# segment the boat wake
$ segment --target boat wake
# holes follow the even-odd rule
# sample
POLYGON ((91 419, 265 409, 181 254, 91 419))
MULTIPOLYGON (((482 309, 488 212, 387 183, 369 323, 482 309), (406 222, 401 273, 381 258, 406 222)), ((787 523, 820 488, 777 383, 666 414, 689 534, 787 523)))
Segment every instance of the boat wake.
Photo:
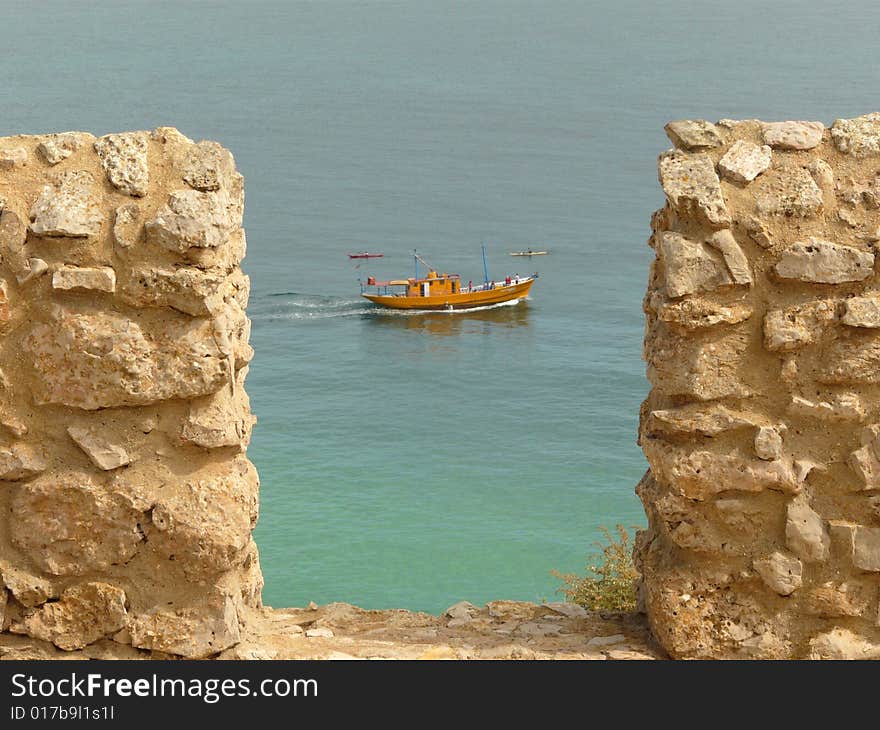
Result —
POLYGON ((465 309, 443 310, 396 310, 380 307, 364 300, 330 296, 305 294, 294 292, 282 292, 258 298, 253 298, 248 308, 248 314, 255 323, 280 320, 299 321, 315 321, 340 317, 401 317, 433 315, 439 317, 454 315, 465 315, 469 313, 491 310, 514 306, 524 299, 518 299, 490 305, 465 309))

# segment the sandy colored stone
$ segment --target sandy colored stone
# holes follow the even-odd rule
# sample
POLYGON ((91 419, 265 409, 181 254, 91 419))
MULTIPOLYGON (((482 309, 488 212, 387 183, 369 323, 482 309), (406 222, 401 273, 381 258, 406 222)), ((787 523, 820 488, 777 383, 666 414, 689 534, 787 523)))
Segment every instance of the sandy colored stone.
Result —
POLYGON ((136 203, 127 203, 116 208, 114 215, 113 234, 115 243, 122 248, 130 248, 137 243, 143 230, 143 223, 141 211, 136 203))
POLYGON ((219 273, 202 271, 194 268, 179 268, 173 269, 146 268, 133 270, 122 291, 122 297, 133 306, 169 307, 192 316, 205 316, 220 308, 229 279, 219 273))
POLYGON ((690 298, 684 301, 667 303, 661 306, 657 313, 660 320, 687 330, 696 330, 709 328, 725 324, 737 324, 750 318, 753 312, 751 308, 745 305, 735 304, 730 306, 717 304, 694 298, 690 298))
POLYGON ((205 192, 216 191, 222 188, 231 188, 237 183, 233 178, 240 177, 236 171, 235 164, 232 154, 216 142, 210 141, 203 141, 192 146, 184 163, 182 176, 184 181, 194 189, 205 192))
POLYGON ((13 567, 10 563, 2 562, 0 566, 0 586, 4 586, 20 604, 26 608, 33 608, 41 605, 51 598, 55 598, 59 596, 52 583, 46 579, 22 569, 13 567))
POLYGON ((804 494, 799 494, 788 503, 785 529, 786 543, 790 550, 806 562, 823 562, 829 557, 830 539, 822 518, 811 508, 808 497, 804 494))
POLYGON ((860 420, 865 417, 865 409, 859 396, 854 393, 846 393, 835 396, 831 401, 811 401, 800 396, 793 396, 787 412, 795 415, 829 421, 860 420))
POLYGON ((719 287, 735 283, 721 257, 702 243, 691 241, 676 233, 666 232, 660 238, 658 252, 664 267, 667 295, 672 298, 676 298, 702 291, 711 291, 719 287))
POLYGON ((69 157, 86 143, 95 140, 91 134, 77 132, 67 132, 69 133, 51 134, 44 138, 37 146, 37 151, 49 165, 56 165, 69 157))
POLYGON ((31 478, 45 470, 46 466, 45 460, 39 449, 29 444, 16 443, 8 447, 0 447, 0 480, 11 481, 19 481, 31 478))
POLYGON ((707 243, 721 253, 729 274, 735 284, 742 285, 751 285, 752 277, 748 260, 730 230, 724 229, 717 232, 705 239, 707 243))
POLYGON ((809 172, 801 168, 796 168, 790 171, 776 170, 765 173, 753 184, 757 210, 760 215, 810 218, 818 214, 823 208, 824 198, 821 190, 816 184, 809 172))
POLYGON ((120 561, 124 562, 133 557, 145 538, 138 524, 143 518, 123 496, 111 493, 97 484, 89 474, 78 472, 53 472, 18 487, 12 496, 11 507, 10 535, 14 545, 25 553, 39 568, 52 575, 69 576, 90 574, 101 571, 120 561))
POLYGON ((23 629, 30 636, 53 643, 61 649, 69 651, 81 649, 103 637, 119 631, 126 623, 128 617, 125 606, 126 598, 124 591, 115 586, 100 582, 90 582, 74 585, 63 592, 58 601, 44 604, 41 608, 27 615, 23 622, 23 629))
POLYGON ((794 279, 806 282, 832 284, 864 280, 873 275, 874 255, 868 252, 812 237, 808 242, 800 241, 794 243, 784 251, 774 269, 777 276, 784 279, 794 279))
POLYGON ((788 596, 802 586, 802 565, 800 560, 779 552, 775 552, 768 556, 754 561, 753 566, 764 582, 770 589, 783 596, 788 596))
POLYGON ((212 656, 238 643, 241 637, 237 610, 234 601, 229 597, 213 597, 204 605, 187 607, 176 610, 158 610, 153 613, 133 616, 129 624, 132 646, 181 656, 191 659, 199 659, 212 656))
POLYGON ((870 157, 880 154, 880 113, 875 112, 852 119, 837 119, 831 127, 831 136, 837 149, 841 152, 860 158, 870 157))
POLYGON ((51 183, 44 186, 39 197, 31 208, 30 213, 31 220, 30 229, 35 235, 51 237, 86 237, 99 235, 105 216, 101 209, 101 200, 94 176, 88 171, 69 171, 58 174, 51 183))
POLYGON ((156 217, 146 223, 147 240, 171 251, 183 253, 192 248, 217 248, 229 242, 232 233, 241 223, 241 218, 235 214, 234 205, 225 191, 209 192, 187 189, 174 191, 169 196, 168 203, 158 212, 156 217))
POLYGON ((682 216, 692 215, 702 222, 712 227, 719 228, 727 226, 731 221, 712 159, 705 154, 689 154, 676 151, 662 154, 659 164, 660 181, 670 205, 682 216))
POLYGON ((858 327, 874 329, 880 328, 880 298, 875 295, 862 297, 855 297, 848 299, 844 303, 844 310, 841 320, 844 324, 854 327, 858 327))
POLYGON ((690 151, 707 149, 716 147, 722 144, 722 140, 714 124, 705 120, 676 120, 665 125, 664 129, 671 142, 677 147, 690 151))
POLYGON ((737 140, 728 150, 719 162, 719 170, 722 176, 739 183, 749 183, 770 167, 772 156, 771 148, 767 145, 760 146, 743 140, 737 140))
POLYGON ((764 142, 771 147, 784 150, 808 150, 816 147, 821 143, 825 127, 821 122, 799 121, 785 121, 779 122, 763 123, 762 128, 764 142))
POLYGON ((251 415, 249 402, 243 390, 239 390, 234 397, 228 389, 223 389, 216 394, 195 400, 191 404, 189 414, 181 429, 181 440, 209 449, 232 447, 242 450, 246 448, 250 440, 251 431, 256 419, 251 415))
POLYGON ((783 454, 783 443, 781 434, 777 428, 769 426, 760 426, 755 435, 754 444, 756 455, 763 460, 772 461, 782 458, 783 454))
POLYGON ((66 430, 70 436, 89 458, 95 466, 103 470, 112 470, 126 465, 131 462, 131 458, 124 448, 98 435, 88 428, 71 426, 66 430))
POLYGON ((26 166, 28 161, 29 156, 27 150, 22 147, 12 147, 14 148, 0 149, 0 170, 12 170, 26 166))
POLYGON ((116 273, 111 267, 90 267, 62 266, 53 273, 52 280, 52 288, 58 290, 81 290, 112 293, 116 290, 116 273))
POLYGON ((95 141, 94 146, 109 180, 120 192, 137 197, 146 196, 149 186, 148 141, 148 132, 127 132, 106 135, 95 141))
POLYGON ((804 305, 798 305, 781 310, 772 310, 764 316, 764 344, 767 349, 773 351, 792 351, 817 342, 827 329, 836 319, 836 302, 829 300, 816 300, 804 305))
POLYGON ((646 421, 644 432, 653 436, 703 436, 710 437, 744 428, 754 428, 755 418, 747 414, 732 410, 718 403, 704 404, 691 404, 677 408, 652 411, 646 421))
POLYGON ((815 660, 857 660, 876 659, 880 658, 880 645, 875 644, 847 629, 841 628, 835 628, 827 632, 818 635, 810 640, 810 651, 809 658, 815 660))
POLYGON ((228 383, 231 376, 226 355, 217 343, 211 323, 197 320, 169 320, 161 330, 144 329, 127 317, 115 313, 85 314, 71 308, 59 307, 49 322, 35 325, 24 342, 24 349, 31 359, 36 377, 35 397, 38 403, 57 403, 90 410, 105 407, 147 404, 171 398, 191 398, 215 392, 228 383))

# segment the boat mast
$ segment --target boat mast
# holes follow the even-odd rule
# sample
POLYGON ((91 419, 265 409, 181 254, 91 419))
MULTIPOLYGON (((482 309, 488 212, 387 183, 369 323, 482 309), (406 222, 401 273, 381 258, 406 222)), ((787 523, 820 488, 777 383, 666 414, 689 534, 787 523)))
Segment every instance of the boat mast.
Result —
POLYGON ((414 256, 415 279, 418 280, 419 276, 418 267, 419 257, 415 249, 413 254, 414 256))
POLYGON ((488 269, 487 265, 485 241, 481 241, 482 255, 484 271, 484 278, 485 282, 484 283, 488 285, 489 281, 488 269))

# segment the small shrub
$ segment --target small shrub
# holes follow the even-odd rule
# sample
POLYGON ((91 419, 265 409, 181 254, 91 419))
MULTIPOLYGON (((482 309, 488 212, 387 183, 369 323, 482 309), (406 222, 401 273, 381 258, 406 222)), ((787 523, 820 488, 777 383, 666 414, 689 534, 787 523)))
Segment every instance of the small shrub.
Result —
POLYGON ((554 570, 552 574, 564 583, 557 592, 562 593, 567 601, 578 604, 591 611, 630 612, 636 610, 636 584, 639 574, 632 561, 632 545, 630 536, 626 528, 619 524, 616 527, 616 537, 606 528, 601 528, 608 544, 595 543, 602 553, 590 556, 586 575, 564 574, 554 570))

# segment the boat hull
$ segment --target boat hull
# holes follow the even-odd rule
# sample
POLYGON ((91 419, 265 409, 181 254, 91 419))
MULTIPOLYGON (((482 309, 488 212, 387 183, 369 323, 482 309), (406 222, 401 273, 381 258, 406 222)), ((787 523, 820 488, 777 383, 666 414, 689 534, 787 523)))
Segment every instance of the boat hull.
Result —
POLYGON ((499 284, 493 289, 432 296, 405 296, 362 294, 363 297, 378 305, 394 309, 435 311, 440 310, 457 310, 494 305, 522 298, 528 295, 530 289, 535 279, 531 278, 518 284, 509 285, 499 284))

